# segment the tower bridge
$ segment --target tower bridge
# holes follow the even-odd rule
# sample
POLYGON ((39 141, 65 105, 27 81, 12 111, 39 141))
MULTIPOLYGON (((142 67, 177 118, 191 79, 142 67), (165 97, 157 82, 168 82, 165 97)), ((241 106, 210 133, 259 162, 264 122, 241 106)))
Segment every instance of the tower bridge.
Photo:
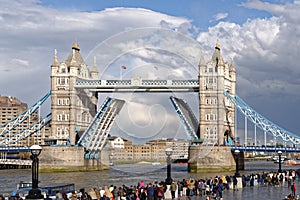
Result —
MULTIPOLYGON (((175 111, 184 127, 188 140, 200 142, 196 145, 192 146, 189 152, 189 164, 192 170, 196 172, 201 168, 223 168, 234 169, 235 163, 231 152, 235 147, 236 126, 235 122, 236 114, 236 108, 256 125, 263 130, 265 134, 270 134, 292 144, 300 143, 300 137, 287 131, 272 123, 257 112, 240 99, 236 93, 236 71, 233 63, 224 62, 219 44, 217 44, 210 60, 206 63, 203 54, 199 61, 197 78, 188 80, 146 80, 140 77, 135 77, 128 80, 100 80, 95 58, 92 68, 88 67, 81 55, 79 45, 75 43, 67 59, 59 62, 55 50, 53 61, 51 65, 51 88, 49 93, 26 111, 10 122, 0 127, 0 145, 4 146, 15 143, 36 133, 39 129, 50 125, 49 137, 44 139, 44 145, 48 145, 47 161, 55 163, 66 159, 67 155, 54 153, 61 146, 65 153, 69 151, 68 157, 76 152, 76 164, 81 163, 80 159, 86 159, 90 165, 99 165, 109 153, 105 149, 107 139, 116 117, 126 102, 122 100, 108 97, 98 109, 98 95, 102 93, 126 93, 130 92, 151 93, 190 92, 198 94, 199 100, 199 121, 185 100, 171 95, 170 99, 175 111), (20 124, 41 106, 44 102, 51 95, 51 113, 40 121, 41 126, 34 126, 11 136, 8 131, 20 124), (68 147, 73 149, 68 151, 68 147)), ((64 163, 70 165, 70 160, 64 163)))

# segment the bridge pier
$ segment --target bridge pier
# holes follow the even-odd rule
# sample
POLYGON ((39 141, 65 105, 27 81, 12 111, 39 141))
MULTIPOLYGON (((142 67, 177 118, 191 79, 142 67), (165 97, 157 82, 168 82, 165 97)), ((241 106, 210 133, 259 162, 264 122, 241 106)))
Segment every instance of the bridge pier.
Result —
POLYGON ((85 171, 102 170, 109 169, 109 156, 108 158, 109 152, 105 147, 102 151, 99 159, 85 159, 85 154, 84 147, 80 146, 43 146, 43 151, 39 157, 40 163, 39 167, 42 172, 61 171, 85 171))
MULTIPOLYGON (((236 167, 236 165, 234 157, 235 156, 231 150, 231 147, 225 146, 190 146, 189 148, 189 152, 188 171, 192 173, 211 172, 218 172, 235 171, 236 167)), ((239 158, 239 170, 244 170, 244 153, 240 152, 238 156, 239 158)))

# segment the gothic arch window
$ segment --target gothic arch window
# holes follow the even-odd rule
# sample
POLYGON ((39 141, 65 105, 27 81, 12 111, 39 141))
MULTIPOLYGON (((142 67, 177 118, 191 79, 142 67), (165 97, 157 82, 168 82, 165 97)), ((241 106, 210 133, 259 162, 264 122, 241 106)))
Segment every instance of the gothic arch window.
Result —
POLYGON ((62 131, 60 127, 57 127, 57 131, 56 135, 57 133, 57 138, 61 138, 62 136, 62 131))
POLYGON ((62 134, 64 138, 68 137, 69 133, 69 128, 68 127, 64 127, 62 131, 63 133, 62 134))
POLYGON ((61 114, 57 114, 57 121, 62 121, 62 115, 61 114))
POLYGON ((88 122, 88 114, 85 110, 82 114, 82 121, 84 122, 88 122))
POLYGON ((67 65, 66 67, 65 63, 61 63, 63 64, 59 65, 59 73, 67 73, 67 65))
POLYGON ((206 138, 209 138, 210 132, 210 131, 209 127, 206 127, 206 132, 205 130, 206 138))

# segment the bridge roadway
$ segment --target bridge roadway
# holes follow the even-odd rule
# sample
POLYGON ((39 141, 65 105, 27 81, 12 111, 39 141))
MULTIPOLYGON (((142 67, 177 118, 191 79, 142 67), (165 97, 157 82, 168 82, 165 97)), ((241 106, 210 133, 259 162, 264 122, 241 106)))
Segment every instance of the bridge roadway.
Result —
MULTIPOLYGON (((232 146, 231 149, 232 151, 239 150, 243 152, 245 151, 249 152, 250 151, 257 151, 266 152, 264 151, 271 152, 281 151, 284 152, 300 152, 300 148, 286 147, 271 147, 253 146, 232 146)), ((30 152, 30 147, 0 147, 0 152, 30 152)), ((176 157, 177 156, 179 157, 185 154, 183 153, 184 154, 172 155, 176 157)))
POLYGON ((239 150, 241 152, 279 152, 277 151, 286 152, 300 152, 300 149, 298 148, 282 147, 269 147, 253 146, 232 146, 231 149, 231 151, 239 150))

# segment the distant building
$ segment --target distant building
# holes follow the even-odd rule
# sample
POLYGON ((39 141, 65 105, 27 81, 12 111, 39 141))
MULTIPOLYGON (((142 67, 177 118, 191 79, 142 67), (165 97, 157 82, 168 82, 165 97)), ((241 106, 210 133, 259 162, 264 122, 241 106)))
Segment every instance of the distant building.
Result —
POLYGON ((125 148, 125 144, 126 140, 122 139, 121 137, 113 136, 109 138, 109 143, 111 148, 119 148, 123 149, 125 148))
POLYGON ((151 140, 147 142, 143 145, 133 145, 132 142, 122 138, 113 136, 114 137, 109 138, 109 144, 111 148, 111 153, 110 158, 112 162, 133 161, 165 161, 166 159, 165 148, 173 148, 172 159, 175 160, 188 160, 188 148, 189 144, 188 141, 183 140, 167 139, 163 139, 151 140))
MULTIPOLYGON (((34 144, 37 144, 42 145, 44 141, 44 139, 48 136, 45 132, 45 128, 36 134, 34 134, 26 139, 18 141, 16 144, 9 144, 2 140, 3 138, 7 138, 9 134, 10 135, 13 135, 22 131, 23 131, 29 127, 33 124, 39 121, 40 117, 38 116, 38 112, 36 111, 29 117, 19 124, 14 128, 7 133, 0 136, 0 144, 6 146, 30 146, 34 144)), ((4 126, 5 124, 9 122, 13 119, 18 116, 26 110, 28 109, 28 105, 27 104, 22 102, 18 99, 16 97, 4 96, 0 96, 0 126, 4 126)), ((0 129, 1 133, 4 130, 0 129)))

